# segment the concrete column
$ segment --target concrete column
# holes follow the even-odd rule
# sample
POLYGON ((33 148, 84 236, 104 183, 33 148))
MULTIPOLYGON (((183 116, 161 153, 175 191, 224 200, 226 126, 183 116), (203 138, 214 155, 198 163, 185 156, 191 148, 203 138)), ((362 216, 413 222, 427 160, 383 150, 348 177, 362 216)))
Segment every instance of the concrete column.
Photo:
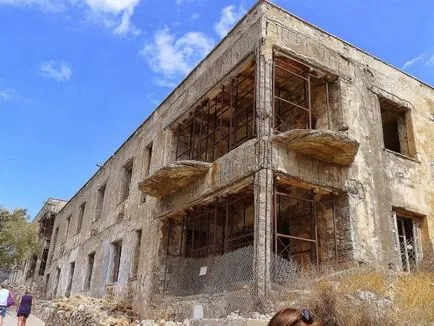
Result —
POLYGON ((257 295, 259 299, 265 298, 271 282, 271 266, 273 235, 272 229, 273 207, 273 183, 272 160, 272 145, 271 140, 273 123, 272 119, 273 115, 272 94, 273 81, 272 70, 272 48, 262 43, 257 52, 256 59, 256 85, 257 141, 256 145, 257 169, 255 176, 254 192, 255 208, 254 266, 257 295))
POLYGON ((273 233, 272 226, 273 178, 272 170, 268 169, 262 169, 255 174, 255 187, 254 191, 255 207, 255 229, 254 252, 254 257, 255 277, 257 289, 257 294, 259 298, 264 298, 270 286, 271 278, 271 265, 272 253, 273 233))

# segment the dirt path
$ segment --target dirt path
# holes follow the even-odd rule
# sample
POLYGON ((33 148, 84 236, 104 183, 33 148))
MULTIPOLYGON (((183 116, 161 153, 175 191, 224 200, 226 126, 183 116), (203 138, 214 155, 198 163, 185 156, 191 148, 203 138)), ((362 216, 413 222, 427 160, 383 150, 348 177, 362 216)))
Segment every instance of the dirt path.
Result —
MULTIPOLYGON (((8 311, 5 319, 4 320, 4 326, 16 326, 17 324, 16 312, 15 309, 8 309, 8 311)), ((36 317, 32 315, 30 315, 28 319, 26 324, 29 326, 45 326, 45 323, 36 317)))

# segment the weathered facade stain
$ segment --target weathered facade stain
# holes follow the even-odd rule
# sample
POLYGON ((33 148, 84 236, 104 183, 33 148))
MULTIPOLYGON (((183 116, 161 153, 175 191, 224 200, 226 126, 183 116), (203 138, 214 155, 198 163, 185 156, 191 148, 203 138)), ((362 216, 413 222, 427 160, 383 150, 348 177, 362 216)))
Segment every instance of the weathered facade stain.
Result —
MULTIPOLYGON (((112 296, 119 300, 129 300, 139 312, 145 312, 151 302, 161 300, 167 269, 165 265, 166 248, 181 242, 181 233, 169 235, 169 220, 180 221, 195 208, 222 203, 242 192, 253 192, 254 212, 247 210, 254 226, 253 246, 258 296, 264 294, 270 281, 269 261, 274 251, 273 211, 276 205, 273 198, 276 190, 306 196, 314 195, 317 201, 320 245, 318 256, 322 263, 330 260, 389 264, 405 270, 399 254, 399 236, 409 238, 417 249, 417 262, 433 250, 434 234, 434 189, 433 185, 434 135, 434 92, 433 88, 267 2, 258 2, 218 46, 207 56, 103 166, 56 214, 50 239, 47 267, 44 272, 31 278, 50 297, 59 297, 65 294, 70 276, 70 263, 75 263, 71 294, 81 293, 92 296, 112 296), (246 58, 254 62, 255 72, 254 87, 255 135, 215 160, 206 172, 177 188, 160 198, 142 195, 138 184, 175 160, 177 138, 173 129, 182 117, 206 99, 213 100, 228 78, 236 78, 235 72, 246 58), (288 102, 298 100, 291 93, 298 93, 297 87, 289 87, 273 75, 276 58, 299 67, 311 67, 321 82, 329 84, 327 102, 322 84, 312 83, 312 108, 316 121, 315 129, 326 130, 334 145, 346 139, 342 146, 357 144, 356 150, 342 151, 337 145, 335 156, 351 153, 352 157, 341 160, 324 155, 311 155, 318 143, 297 152, 295 145, 275 141, 276 94, 288 102), (386 99, 403 110, 395 114, 406 123, 391 122, 409 145, 410 156, 389 149, 385 139, 386 125, 379 99, 386 99), (90 289, 83 286, 88 274, 88 255, 94 252, 95 256, 90 289), (104 184, 105 188, 101 217, 95 218, 98 191, 104 184), (122 240, 122 251, 118 262, 114 261, 113 244, 122 240), (85 202, 86 206, 81 230, 77 231, 79 208, 85 202), (132 276, 132 266, 135 256, 139 257, 137 274, 132 276), (142 230, 141 246, 137 249, 136 230, 142 230), (398 227, 410 221, 412 234, 398 227), (124 196, 123 185, 131 178, 128 196, 124 196), (112 280, 114 266, 119 268, 119 279, 112 280), (132 165, 132 175, 127 175, 125 167, 128 162, 132 165), (145 152, 151 142, 153 150, 150 158, 145 152), (149 175, 145 175, 147 160, 150 164, 149 175), (280 84, 283 91, 278 95, 276 85, 280 84), (68 229, 65 221, 70 217, 68 229)), ((300 115, 294 115, 289 122, 300 125, 300 115)), ((231 137, 238 138, 245 131, 241 126, 231 137)), ((287 201, 281 212, 289 211, 293 202, 287 201)), ((26 280, 26 272, 13 276, 17 279, 26 280)), ((194 230, 187 230, 184 236, 194 237, 194 230)), ((158 183, 148 182, 149 187, 159 188, 158 183)), ((320 131, 317 142, 325 141, 320 131)), ((234 118, 231 122, 243 124, 234 118)), ((41 216, 48 212, 43 208, 41 216)))

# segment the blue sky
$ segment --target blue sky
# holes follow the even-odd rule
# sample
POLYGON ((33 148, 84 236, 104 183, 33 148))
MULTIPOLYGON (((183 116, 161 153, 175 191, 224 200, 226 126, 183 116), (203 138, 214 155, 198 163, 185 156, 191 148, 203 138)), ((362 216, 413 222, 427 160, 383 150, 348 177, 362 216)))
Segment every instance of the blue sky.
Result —
MULTIPOLYGON (((0 206, 8 208, 26 207, 33 218, 48 197, 69 199, 97 169, 96 164, 104 162, 141 123, 191 69, 221 38, 236 21, 256 1, 252 0, 51 0, 0 0, 0 206)), ((429 0, 281 0, 274 2, 297 15, 406 71, 429 84, 434 85, 434 2, 429 0)))

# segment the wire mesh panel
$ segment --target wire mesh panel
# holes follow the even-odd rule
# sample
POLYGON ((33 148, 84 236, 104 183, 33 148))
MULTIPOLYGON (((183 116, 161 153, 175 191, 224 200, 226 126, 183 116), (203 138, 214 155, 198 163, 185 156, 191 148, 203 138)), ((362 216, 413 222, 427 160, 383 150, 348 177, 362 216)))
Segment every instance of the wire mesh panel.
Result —
POLYGON ((399 247, 401 259, 402 267, 404 271, 409 272, 417 268, 417 255, 416 244, 414 240, 414 226, 413 222, 411 218, 397 217, 398 237, 399 243, 399 247))
POLYGON ((232 195, 222 198, 211 204, 194 207, 185 215, 181 223, 176 224, 169 222, 167 244, 164 284, 165 293, 182 296, 203 293, 217 293, 225 291, 239 283, 252 279, 254 220, 253 191, 247 191, 241 194, 232 195))
POLYGON ((167 268, 168 272, 166 276, 165 295, 186 296, 200 294, 206 294, 210 295, 222 293, 230 291, 237 291, 250 287, 253 280, 253 246, 248 246, 217 256, 201 258, 172 258, 167 261, 167 268))

